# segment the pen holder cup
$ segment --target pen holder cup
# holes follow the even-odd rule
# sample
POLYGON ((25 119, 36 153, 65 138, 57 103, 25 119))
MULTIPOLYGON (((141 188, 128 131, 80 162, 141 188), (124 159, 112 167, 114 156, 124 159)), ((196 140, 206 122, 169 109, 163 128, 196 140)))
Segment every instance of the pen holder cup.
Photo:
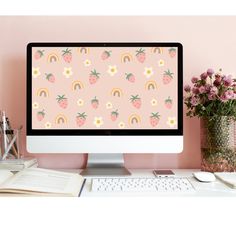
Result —
POLYGON ((20 149, 20 135, 22 128, 21 126, 19 129, 15 129, 7 130, 5 131, 5 135, 2 131, 0 134, 0 145, 1 143, 0 150, 0 160, 11 159, 19 159, 21 158, 20 149))

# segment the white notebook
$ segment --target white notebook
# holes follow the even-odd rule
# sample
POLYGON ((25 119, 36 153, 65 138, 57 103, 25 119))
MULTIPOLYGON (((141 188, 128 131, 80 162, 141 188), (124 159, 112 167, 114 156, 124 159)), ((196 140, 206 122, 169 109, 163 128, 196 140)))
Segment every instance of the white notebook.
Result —
POLYGON ((236 190, 236 172, 216 172, 214 173, 216 177, 217 178, 221 181, 227 185, 232 188, 235 188, 236 190))

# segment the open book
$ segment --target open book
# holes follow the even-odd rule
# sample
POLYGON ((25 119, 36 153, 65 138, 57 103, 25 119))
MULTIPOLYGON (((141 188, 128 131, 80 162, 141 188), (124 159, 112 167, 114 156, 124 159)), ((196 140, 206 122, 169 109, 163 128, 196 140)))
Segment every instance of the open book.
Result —
POLYGON ((7 170, 0 170, 0 193, 17 193, 34 195, 57 196, 79 196, 85 182, 85 180, 81 175, 73 173, 68 173, 59 171, 37 168, 27 168, 15 174, 7 170))

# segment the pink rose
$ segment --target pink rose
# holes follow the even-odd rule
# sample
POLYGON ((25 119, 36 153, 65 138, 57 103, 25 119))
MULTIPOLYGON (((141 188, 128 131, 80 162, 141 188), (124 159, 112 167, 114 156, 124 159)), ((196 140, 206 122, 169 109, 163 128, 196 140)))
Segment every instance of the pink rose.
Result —
POLYGON ((199 100, 195 97, 193 97, 192 96, 191 101, 192 106, 197 106, 199 104, 199 100))
POLYGON ((225 93, 225 95, 226 99, 230 99, 234 98, 234 92, 231 90, 227 90, 225 93))
POLYGON ((205 85, 205 90, 207 93, 210 92, 210 91, 212 87, 212 85, 208 84, 205 85))
POLYGON ((233 76, 229 75, 228 76, 222 79, 224 84, 224 85, 228 87, 228 86, 232 85, 233 82, 232 77, 233 76))
POLYGON ((205 87, 206 86, 201 86, 199 89, 199 91, 201 94, 206 92, 205 87))
POLYGON ((193 86, 192 91, 194 94, 199 94, 199 88, 195 87, 194 88, 193 86))
POLYGON ((214 94, 208 94, 208 99, 211 100, 215 100, 216 99, 216 95, 214 94))
POLYGON ((206 80, 208 76, 209 75, 205 72, 201 74, 200 77, 202 80, 206 80))
POLYGON ((184 88, 185 93, 186 92, 190 92, 191 91, 191 87, 189 85, 185 85, 184 88))
POLYGON ((214 74, 214 70, 213 69, 209 69, 208 68, 207 73, 208 76, 212 76, 214 74))
POLYGON ((216 87, 212 87, 210 91, 210 94, 215 95, 218 93, 218 89, 216 87))
POLYGON ((213 83, 213 85, 217 87, 220 86, 221 82, 221 81, 216 79, 213 83))
POLYGON ((192 77, 191 81, 192 83, 196 83, 199 79, 196 77, 192 77))

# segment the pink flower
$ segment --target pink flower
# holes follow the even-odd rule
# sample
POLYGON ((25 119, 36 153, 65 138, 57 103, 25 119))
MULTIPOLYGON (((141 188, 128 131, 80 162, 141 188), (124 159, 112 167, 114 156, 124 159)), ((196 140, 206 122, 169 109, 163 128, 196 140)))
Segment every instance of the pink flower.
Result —
POLYGON ((197 106, 199 104, 199 100, 195 97, 192 97, 190 103, 191 101, 192 106, 197 106))
POLYGON ((210 100, 214 100, 216 97, 216 95, 214 94, 208 94, 208 99, 210 100))
POLYGON ((203 72, 200 76, 202 80, 206 80, 208 75, 205 71, 204 74, 203 72))
POLYGON ((216 87, 212 87, 210 90, 210 94, 212 95, 216 95, 218 93, 218 89, 216 87))
POLYGON ((212 76, 214 74, 214 70, 213 69, 209 69, 208 68, 207 73, 208 76, 212 76))
POLYGON ((220 100, 223 102, 227 102, 228 100, 228 99, 225 94, 224 94, 220 96, 220 100))
POLYGON ((201 93, 201 94, 205 92, 206 90, 205 91, 205 86, 201 86, 199 89, 199 93, 201 93))
POLYGON ((221 75, 219 74, 215 74, 215 79, 221 81, 221 75))
POLYGON ((199 94, 199 88, 195 87, 194 88, 193 86, 192 91, 194 94, 199 94))
POLYGON ((213 85, 217 87, 220 86, 221 82, 220 80, 215 80, 213 83, 213 85))
POLYGON ((192 83, 196 83, 199 79, 196 77, 192 77, 191 81, 192 83))
POLYGON ((223 77, 223 81, 224 85, 228 87, 228 86, 232 85, 233 79, 232 81, 232 76, 230 75, 228 76, 224 78, 223 77))
POLYGON ((206 84, 205 86, 205 90, 207 93, 210 92, 210 91, 212 87, 210 84, 206 84))
POLYGON ((230 99, 234 98, 234 92, 231 90, 227 90, 225 93, 225 95, 226 99, 230 99))
POLYGON ((184 88, 185 93, 186 92, 190 92, 191 90, 191 89, 190 85, 185 85, 184 88))

